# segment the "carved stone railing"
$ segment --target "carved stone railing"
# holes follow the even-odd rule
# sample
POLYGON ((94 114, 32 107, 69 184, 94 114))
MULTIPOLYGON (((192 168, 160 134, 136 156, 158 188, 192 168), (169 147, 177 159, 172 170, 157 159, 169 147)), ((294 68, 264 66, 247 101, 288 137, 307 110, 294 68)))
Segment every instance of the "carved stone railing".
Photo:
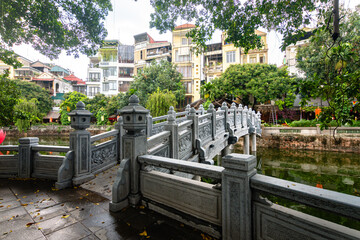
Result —
POLYGON ((117 164, 120 155, 119 150, 119 138, 118 140, 119 130, 117 129, 111 131, 92 136, 90 138, 90 142, 93 144, 94 142, 102 140, 108 138, 113 138, 109 140, 96 145, 91 145, 91 172, 94 174, 101 172, 117 164))
POLYGON ((353 196, 262 175, 256 173, 256 157, 249 155, 231 154, 223 157, 223 167, 209 165, 149 155, 138 156, 138 162, 142 165, 139 169, 140 181, 140 191, 143 196, 142 200, 149 208, 167 215, 208 233, 218 238, 227 239, 289 239, 303 239, 311 236, 312 239, 359 239, 360 231, 342 226, 338 224, 290 209, 271 202, 263 197, 264 194, 281 197, 325 211, 360 221, 360 197, 353 196), (172 172, 178 171, 213 179, 218 184, 210 184, 155 171, 149 171, 148 166, 168 169, 172 172))

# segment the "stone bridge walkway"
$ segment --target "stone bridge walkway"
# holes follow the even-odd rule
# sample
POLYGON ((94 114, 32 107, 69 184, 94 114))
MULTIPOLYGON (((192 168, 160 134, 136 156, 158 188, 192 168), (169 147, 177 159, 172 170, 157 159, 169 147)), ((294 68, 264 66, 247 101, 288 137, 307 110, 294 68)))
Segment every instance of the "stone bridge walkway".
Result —
POLYGON ((53 240, 98 239, 158 239, 162 240, 177 239, 181 240, 198 239, 212 239, 212 238, 196 230, 142 207, 134 208, 129 208, 119 213, 110 213, 108 209, 111 196, 111 188, 115 179, 117 166, 98 175, 95 179, 76 188, 61 190, 54 189, 54 181, 35 179, 18 180, 0 179, 0 239, 40 240, 45 239, 53 240))

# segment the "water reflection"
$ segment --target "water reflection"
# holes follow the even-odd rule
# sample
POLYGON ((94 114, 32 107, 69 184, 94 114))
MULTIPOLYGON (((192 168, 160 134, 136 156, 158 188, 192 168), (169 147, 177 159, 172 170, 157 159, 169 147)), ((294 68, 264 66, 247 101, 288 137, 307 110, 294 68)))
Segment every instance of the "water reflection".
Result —
MULTIPOLYGON (((347 153, 297 150, 293 150, 265 148, 259 148, 256 154, 258 163, 257 168, 259 173, 270 176, 318 187, 353 195, 360 196, 360 155, 356 153, 347 153)), ((243 151, 239 147, 235 147, 234 152, 240 153, 243 151)))

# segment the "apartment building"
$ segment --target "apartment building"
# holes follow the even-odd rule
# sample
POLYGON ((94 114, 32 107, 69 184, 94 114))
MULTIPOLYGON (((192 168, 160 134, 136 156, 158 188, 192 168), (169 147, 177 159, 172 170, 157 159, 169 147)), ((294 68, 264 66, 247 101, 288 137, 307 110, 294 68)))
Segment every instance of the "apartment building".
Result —
POLYGON ((155 61, 160 62, 161 60, 165 60, 171 62, 171 43, 167 41, 155 41, 149 34, 145 32, 134 36, 135 43, 134 48, 134 74, 136 75, 139 69, 141 69, 150 64, 151 61, 155 61))
POLYGON ((32 68, 33 61, 19 55, 18 54, 17 60, 24 65, 20 68, 15 69, 11 66, 4 63, 5 62, 0 61, 0 74, 3 74, 5 70, 9 70, 9 78, 12 79, 18 79, 23 80, 30 81, 35 77, 41 74, 43 72, 39 70, 33 67, 32 68))
POLYGON ((256 30, 255 33, 262 38, 260 39, 264 45, 261 49, 256 49, 250 50, 246 55, 243 49, 234 46, 234 44, 226 42, 226 33, 222 33, 221 39, 221 43, 209 44, 204 54, 204 66, 203 70, 204 76, 204 81, 208 82, 217 77, 221 76, 222 73, 225 72, 228 67, 233 64, 260 63, 268 63, 268 54, 267 33, 256 30))
POLYGON ((286 47, 285 52, 285 59, 284 64, 289 67, 288 68, 289 73, 293 75, 297 75, 299 77, 305 77, 303 72, 299 69, 296 67, 297 61, 297 50, 308 43, 309 42, 309 38, 311 37, 313 33, 313 29, 307 28, 302 29, 307 33, 294 44, 292 44, 286 47))
POLYGON ((126 92, 128 89, 133 78, 134 60, 134 47, 129 45, 123 45, 117 40, 105 40, 103 46, 101 47, 96 55, 89 58, 90 62, 88 69, 87 88, 87 96, 92 97, 99 93, 101 93, 107 96, 116 95, 120 92, 126 92))
POLYGON ((185 87, 186 93, 185 101, 181 105, 186 105, 192 102, 196 101, 200 99, 200 82, 202 77, 203 54, 196 54, 194 50, 193 50, 195 46, 192 42, 192 38, 187 38, 186 35, 191 29, 197 27, 192 24, 187 23, 182 25, 175 27, 172 33, 172 62, 177 65, 177 70, 182 73, 183 77, 182 81, 185 87))

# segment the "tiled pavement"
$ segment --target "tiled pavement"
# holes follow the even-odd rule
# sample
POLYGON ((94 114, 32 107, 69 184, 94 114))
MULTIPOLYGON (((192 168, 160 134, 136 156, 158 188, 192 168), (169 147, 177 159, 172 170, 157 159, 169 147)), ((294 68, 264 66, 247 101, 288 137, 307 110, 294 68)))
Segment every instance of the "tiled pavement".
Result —
POLYGON ((0 179, 0 239, 31 240, 43 239, 56 240, 95 239, 157 239, 162 240, 177 239, 182 240, 195 239, 211 239, 211 237, 159 214, 142 207, 134 208, 130 207, 119 213, 110 213, 108 207, 110 200, 112 183, 116 175, 116 167, 104 173, 99 174, 96 179, 77 188, 58 190, 54 188, 54 181, 35 179, 20 180, 8 179, 0 179))

